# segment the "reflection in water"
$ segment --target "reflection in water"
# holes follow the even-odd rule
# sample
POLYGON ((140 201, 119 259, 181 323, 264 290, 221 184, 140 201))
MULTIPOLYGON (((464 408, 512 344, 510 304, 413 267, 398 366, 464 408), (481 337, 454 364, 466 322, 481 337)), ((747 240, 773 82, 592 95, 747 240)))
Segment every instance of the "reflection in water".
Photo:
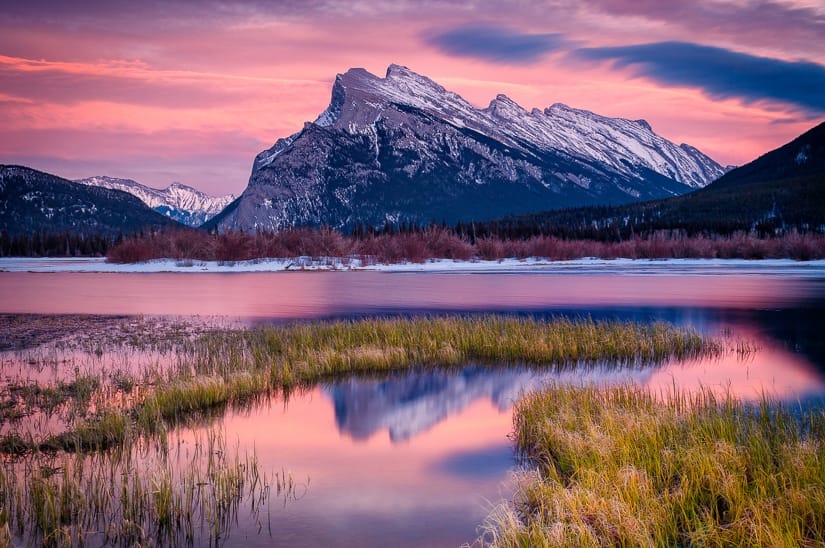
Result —
POLYGON ((651 374, 652 368, 633 370, 602 365, 574 371, 552 372, 523 368, 494 369, 469 365, 459 370, 440 370, 399 374, 383 380, 347 379, 330 385, 326 389, 334 404, 336 423, 340 431, 359 441, 366 440, 378 432, 386 429, 392 442, 404 441, 431 428, 439 422, 450 416, 459 414, 477 400, 488 399, 493 406, 502 411, 509 410, 520 393, 551 382, 563 383, 644 382, 651 374))
POLYGON ((45 274, 0 272, 0 312, 174 315, 225 316, 250 319, 290 319, 418 311, 520 311, 571 308, 582 310, 593 308, 658 308, 662 307, 728 309, 793 308, 825 293, 825 289, 813 279, 773 276, 720 276, 696 275, 624 276, 597 274, 578 275, 530 273, 508 274, 392 274, 376 272, 201 274, 126 274, 63 273, 45 274))
POLYGON ((521 367, 502 369, 469 366, 459 370, 445 370, 397 374, 382 380, 350 378, 325 387, 325 391, 333 401, 335 418, 339 431, 357 441, 365 441, 385 429, 393 443, 406 441, 453 415, 458 415, 477 400, 488 400, 496 409, 508 411, 520 393, 549 384, 601 385, 634 384, 648 387, 656 393, 666 395, 675 389, 689 391, 708 389, 723 395, 728 394, 747 401, 757 401, 765 395, 780 401, 801 401, 825 396, 825 378, 804 358, 780 347, 766 339, 758 340, 754 331, 747 334, 741 328, 738 333, 753 343, 758 341, 761 346, 759 350, 743 356, 731 351, 722 356, 681 363, 675 362, 635 369, 613 366, 609 364, 564 371, 545 371, 521 367))

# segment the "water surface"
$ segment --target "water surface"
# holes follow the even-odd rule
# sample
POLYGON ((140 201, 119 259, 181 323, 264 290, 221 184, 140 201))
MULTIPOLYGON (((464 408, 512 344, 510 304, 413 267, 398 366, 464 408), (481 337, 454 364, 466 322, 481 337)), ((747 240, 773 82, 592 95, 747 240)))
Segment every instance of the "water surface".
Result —
MULTIPOLYGON (((459 370, 403 373, 381 378, 350 378, 241 411, 230 411, 218 424, 242 448, 254 448, 263 467, 289 471, 304 488, 302 495, 284 505, 273 504, 268 528, 242 518, 226 540, 227 545, 382 546, 450 546, 472 541, 492 504, 512 495, 507 479, 515 464, 508 435, 512 429, 511 405, 520 392, 547 383, 636 383, 658 391, 707 387, 755 402, 765 394, 791 405, 808 405, 825 397, 825 280, 812 276, 690 273, 651 276, 592 273, 416 274, 359 272, 309 273, 191 274, 54 274, 0 273, 0 312, 128 314, 225 317, 248 324, 366 315, 500 312, 517 314, 587 316, 645 321, 665 320, 710 334, 748 341, 759 349, 744 356, 731 352, 720 358, 625 368, 610 363, 558 373, 520 368, 492 368, 470 364, 459 370)), ((183 441, 197 432, 178 432, 183 441)))

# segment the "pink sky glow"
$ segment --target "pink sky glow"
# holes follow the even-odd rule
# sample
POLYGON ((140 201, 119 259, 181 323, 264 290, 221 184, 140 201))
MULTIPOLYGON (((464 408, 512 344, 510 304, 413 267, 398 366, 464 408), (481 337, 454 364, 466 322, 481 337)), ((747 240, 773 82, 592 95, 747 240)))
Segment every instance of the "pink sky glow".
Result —
POLYGON ((335 74, 360 66, 382 77, 389 63, 399 63, 429 77, 481 107, 502 92, 528 109, 560 102, 606 115, 648 120, 656 132, 673 141, 696 146, 722 164, 742 164, 806 131, 825 118, 825 60, 825 50, 811 45, 825 42, 825 2, 813 1, 724 0, 680 3, 620 0, 495 2, 491 0, 366 2, 333 0, 213 2, 42 1, 6 6, 0 16, 0 163, 22 164, 70 178, 104 175, 128 178, 159 188, 176 180, 214 194, 244 190, 254 155, 313 120, 327 106, 335 74), (743 69, 740 75, 704 74, 694 65, 687 77, 679 65, 692 59, 639 59, 634 46, 672 42, 689 53, 694 44, 734 59, 733 74, 741 57, 755 66, 766 65, 805 79, 772 89, 743 69))

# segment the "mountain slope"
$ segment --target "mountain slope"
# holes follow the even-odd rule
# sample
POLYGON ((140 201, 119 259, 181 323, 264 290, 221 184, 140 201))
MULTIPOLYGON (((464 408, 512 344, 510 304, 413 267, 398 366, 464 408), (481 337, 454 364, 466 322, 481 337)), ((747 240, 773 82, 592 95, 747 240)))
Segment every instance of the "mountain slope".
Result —
POLYGON ((502 94, 481 110, 432 81, 405 68, 391 64, 384 79, 355 68, 336 77, 329 106, 313 123, 256 156, 247 190, 208 225, 237 229, 275 229, 298 225, 327 225, 346 228, 356 223, 379 225, 387 221, 420 223, 490 218, 508 214, 596 203, 616 203, 678 195, 705 185, 723 173, 721 166, 689 145, 677 146, 654 133, 647 122, 608 118, 558 104, 543 110, 526 111, 502 94))
POLYGON ((198 190, 179 183, 173 183, 164 189, 151 188, 129 179, 122 179, 103 176, 96 176, 74 181, 82 184, 125 191, 137 197, 144 203, 159 213, 181 223, 194 227, 199 226, 216 215, 235 199, 235 195, 210 196, 198 190))
POLYGON ((564 211, 550 211, 501 221, 504 225, 539 228, 554 231, 562 229, 573 235, 587 236, 595 229, 625 235, 659 229, 683 229, 691 233, 710 231, 728 233, 733 231, 754 229, 768 233, 780 228, 791 228, 825 230, 825 123, 822 123, 787 144, 729 172, 706 187, 684 196, 617 207, 571 209, 564 211))
POLYGON ((825 121, 787 144, 763 155, 751 162, 726 174, 713 183, 713 188, 732 187, 765 182, 798 179, 810 177, 825 177, 825 121))
POLYGON ((0 230, 4 230, 10 235, 31 234, 37 231, 58 232, 68 231, 73 233, 94 234, 113 234, 134 232, 146 227, 179 226, 176 222, 152 210, 134 196, 121 191, 83 185, 46 173, 22 166, 0 165, 0 230))

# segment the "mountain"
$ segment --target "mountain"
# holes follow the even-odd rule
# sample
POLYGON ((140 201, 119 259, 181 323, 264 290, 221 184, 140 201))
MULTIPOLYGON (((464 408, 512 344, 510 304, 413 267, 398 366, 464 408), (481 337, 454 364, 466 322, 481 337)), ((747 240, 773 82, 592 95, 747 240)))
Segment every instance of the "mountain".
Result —
POLYGON ((584 208, 545 212, 499 220, 498 225, 528 228, 545 233, 564 233, 568 236, 593 237, 594 230, 626 236, 635 233, 664 229, 682 229, 692 234, 706 232, 725 233, 754 230, 769 234, 779 228, 789 228, 825 230, 825 121, 787 144, 765 154, 747 164, 732 170, 704 188, 683 196, 616 207, 584 208))
POLYGON ((176 182, 163 189, 157 189, 145 186, 133 180, 99 176, 74 181, 82 184, 125 191, 137 197, 145 204, 156 211, 178 222, 195 227, 199 226, 216 215, 235 199, 235 195, 210 196, 198 190, 176 182))
POLYGON ((390 65, 384 79, 358 68, 336 76, 329 106, 315 121, 256 156, 246 191, 207 225, 236 229, 275 229, 299 225, 326 225, 343 229, 358 223, 381 225, 388 221, 421 223, 492 218, 510 214, 590 204, 613 204, 678 195, 704 186, 725 172, 719 164, 689 145, 676 145, 654 133, 648 122, 607 117, 557 104, 546 109, 527 111, 502 94, 481 110, 427 78, 400 66, 390 65))
POLYGON ((26 167, 0 164, 0 229, 12 236, 30 234, 38 231, 112 235, 137 231, 143 228, 179 225, 174 221, 152 210, 134 196, 121 191, 84 185, 26 167))
POLYGON ((714 189, 757 184, 768 182, 795 180, 811 177, 817 178, 825 186, 825 121, 787 144, 780 147, 761 156, 752 162, 729 172, 713 183, 714 189))

